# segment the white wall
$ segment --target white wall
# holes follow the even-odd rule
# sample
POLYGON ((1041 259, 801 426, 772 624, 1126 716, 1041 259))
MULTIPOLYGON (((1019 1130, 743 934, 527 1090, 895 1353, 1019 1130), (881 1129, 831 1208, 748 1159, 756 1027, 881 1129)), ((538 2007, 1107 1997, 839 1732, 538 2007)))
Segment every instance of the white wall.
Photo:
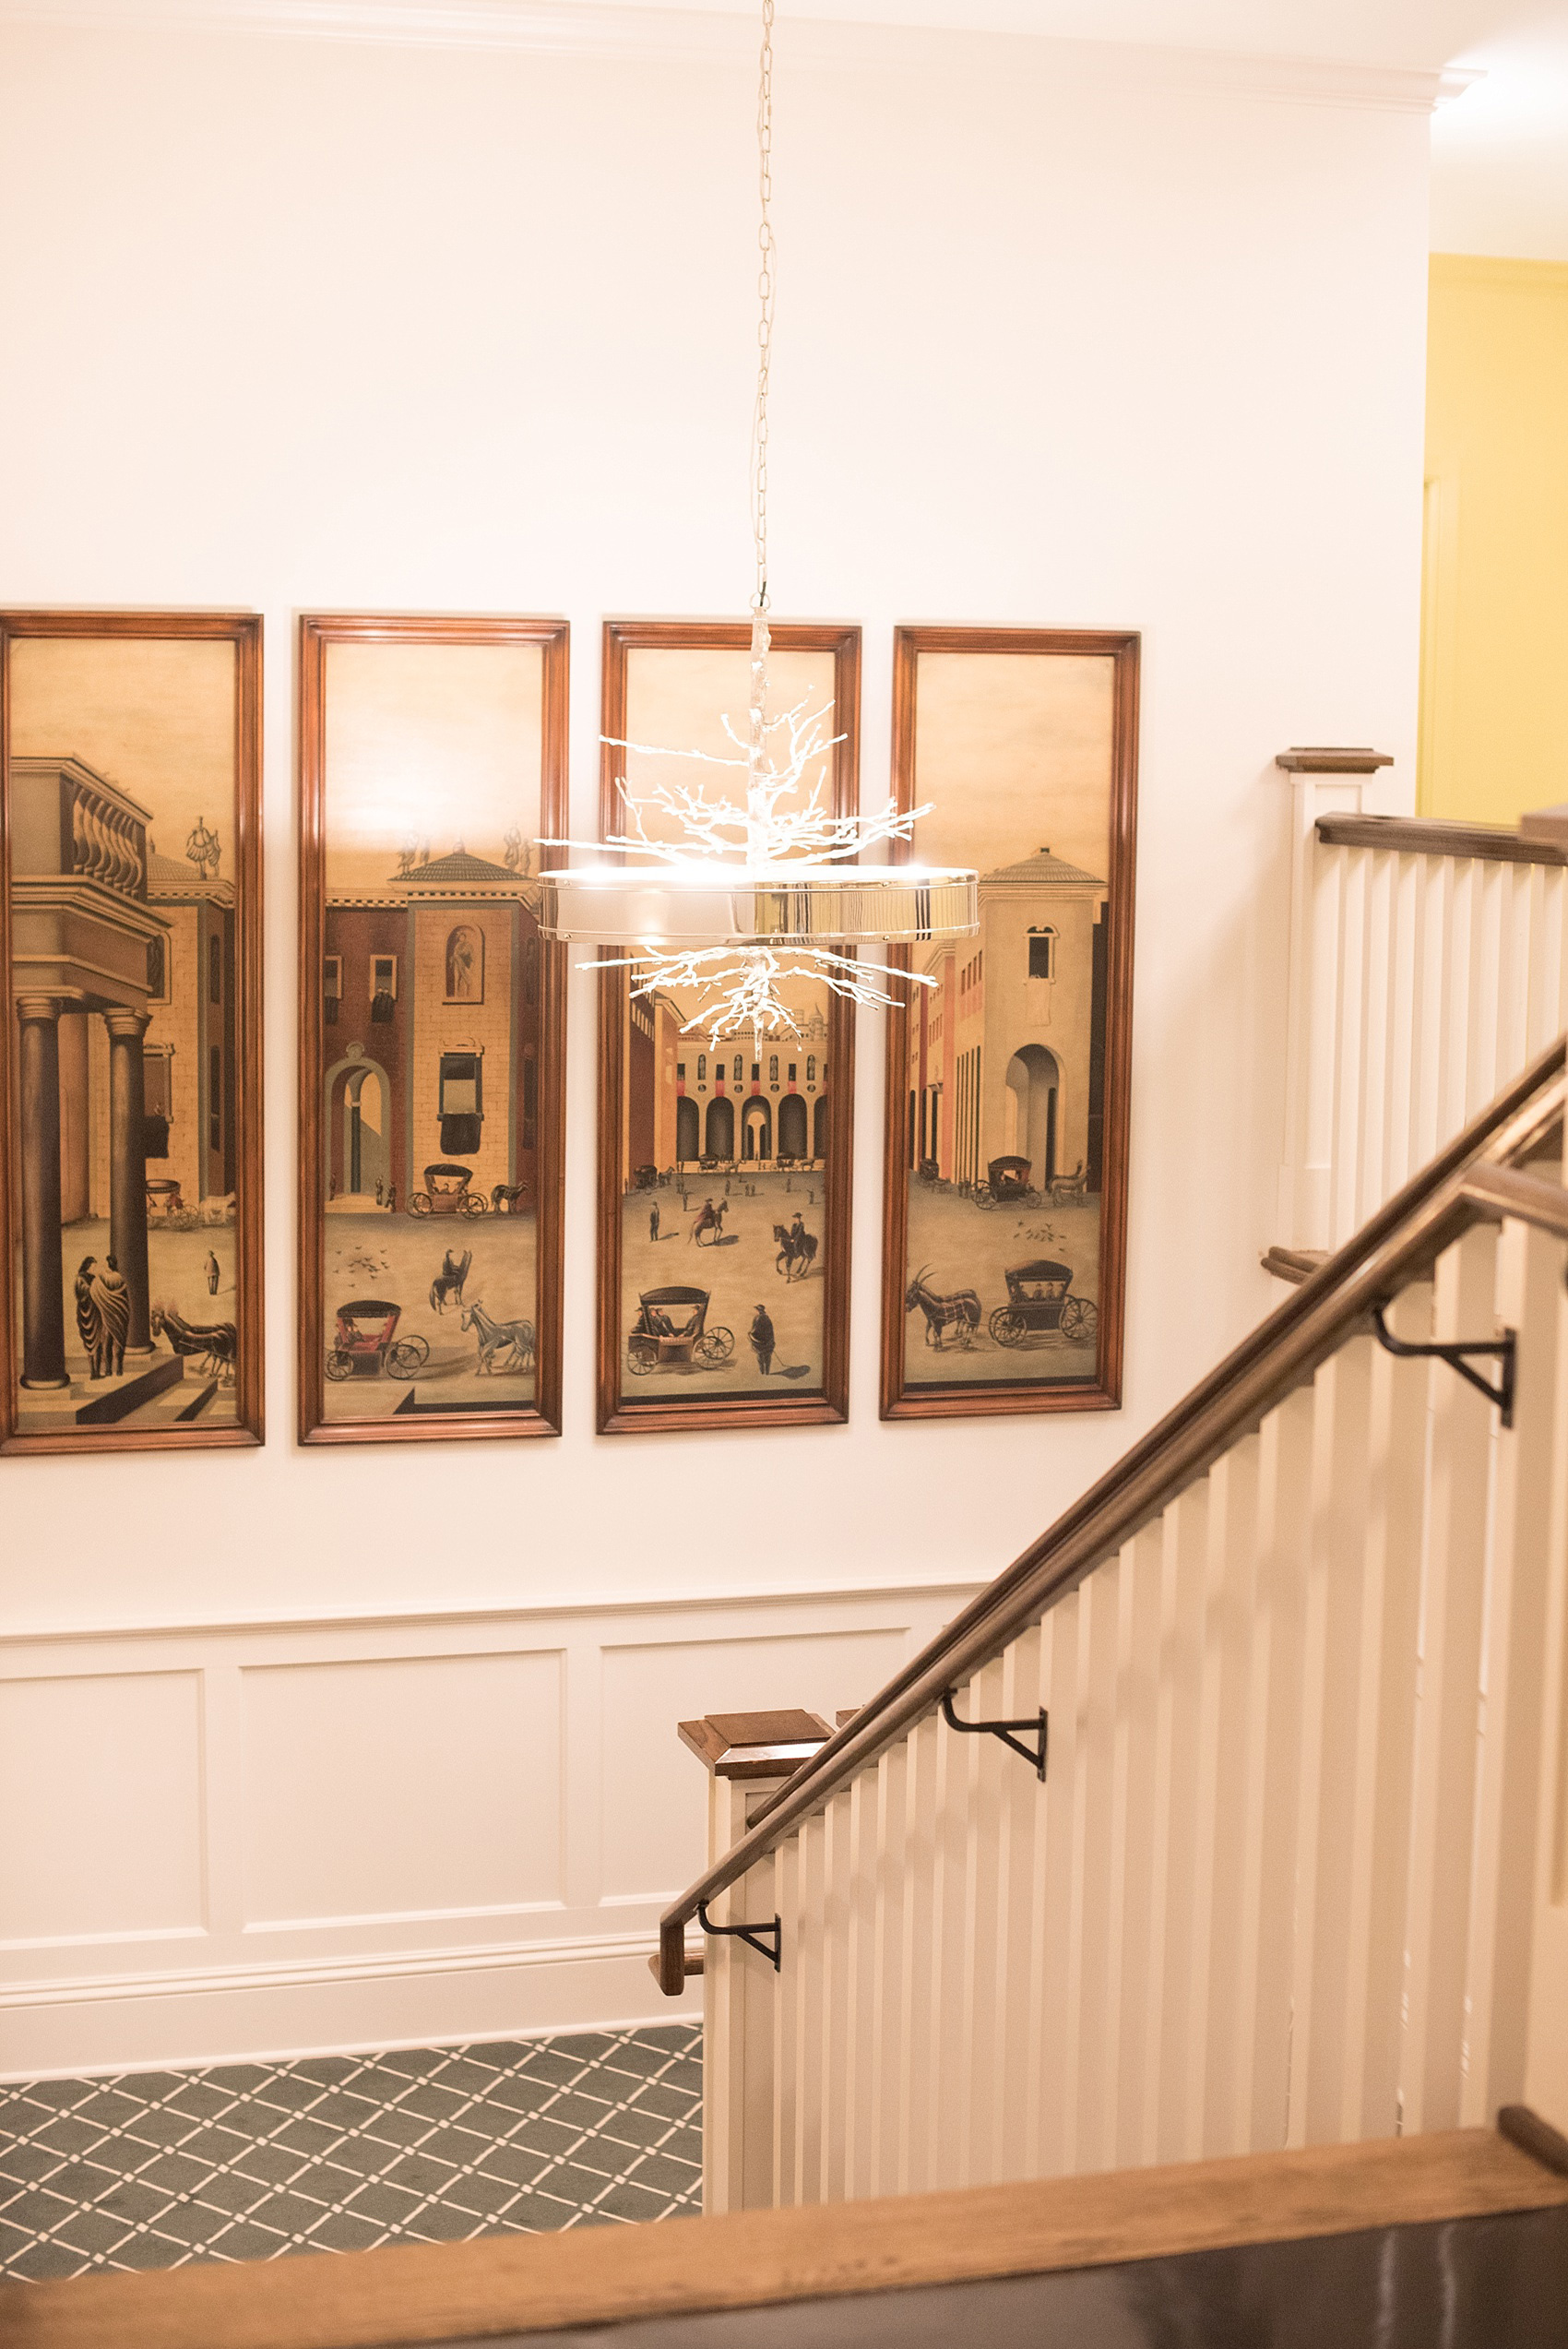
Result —
MULTIPOLYGON (((30 1982, 78 1969, 70 1920, 18 1888, 53 1881, 116 1751, 154 1773, 115 1833, 165 1835, 199 1768, 184 1682, 225 1625, 250 1625, 243 1666, 272 1672, 299 1635, 264 1626, 323 1619, 380 1654, 362 1620, 407 1616, 440 1687, 455 1615, 938 1585, 989 1578, 1273 1301, 1261 1275, 1279 1146, 1287 818, 1272 754, 1291 741, 1371 742, 1398 754, 1382 804, 1410 804, 1418 614, 1428 131, 1416 78, 1124 67, 1023 42, 790 29, 778 68, 777 219, 782 255, 772 471, 775 594, 779 614, 858 618, 866 629, 864 790, 885 786, 891 628, 899 619, 1136 626, 1145 640, 1128 1378, 1122 1414, 882 1427, 876 1418, 881 1029, 861 1021, 851 1425, 842 1430, 631 1440, 591 1434, 593 982, 572 994, 565 1435, 559 1443, 299 1453, 291 1443, 293 1215, 292 614, 305 608, 563 611, 572 618, 576 821, 592 826, 600 615, 732 613, 744 600, 753 268, 750 35, 695 38, 671 60, 642 22, 637 53, 563 54, 0 23, 0 602, 253 605, 267 614, 268 1445, 254 1456, 0 1461, 0 1619, 12 1638, 48 1633, 50 1696, 15 1712, 0 1936, 30 1982), (121 1626, 157 1627, 157 1691, 82 1683, 121 1626)), ((319 1926, 365 1866, 348 1780, 314 1803, 307 1773, 267 1834, 314 1839, 296 1893, 319 1926)), ((266 1872, 218 1918, 196 1842, 167 1861, 186 1970, 222 1966, 273 1899, 266 1872)), ((376 1917, 421 1910, 430 1823, 410 1815, 405 1892, 385 1880, 332 1947, 349 1968, 386 1951, 376 1917)), ((63 2030, 18 2065, 202 2052, 182 2021, 161 2038, 63 2030)), ((363 2008, 232 2027, 301 2043, 396 2032, 367 1987, 363 2008)), ((754 1700, 734 1659, 669 1693, 666 1714, 754 1700)), ((121 1970, 171 1963, 126 1882, 118 1949, 121 1970)), ((404 2034, 469 2028, 433 1991, 404 2034)), ((503 1723, 519 1701, 505 1670, 476 1701, 503 1723)), ((860 1603, 825 1601, 800 1618, 814 1637, 860 1603)), ((614 1931, 649 1929, 653 1898, 615 1910, 614 1931)), ((531 1764, 496 1748, 527 1806, 531 1764)), ((800 1702, 834 1696, 802 1658, 800 1702)))

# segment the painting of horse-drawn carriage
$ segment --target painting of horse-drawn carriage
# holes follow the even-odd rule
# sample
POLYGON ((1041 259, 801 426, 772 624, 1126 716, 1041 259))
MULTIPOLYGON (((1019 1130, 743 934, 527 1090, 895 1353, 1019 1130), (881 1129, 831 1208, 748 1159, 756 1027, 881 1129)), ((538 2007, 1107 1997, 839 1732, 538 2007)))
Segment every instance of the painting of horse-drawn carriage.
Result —
MULTIPOLYGON (((838 1421, 847 1410, 849 1160, 853 1014, 812 980, 788 982, 782 1019, 713 1027, 697 990, 675 984, 636 996, 624 971, 605 971, 601 996, 599 1427, 608 1433, 838 1421)), ((606 631, 601 733, 617 752, 604 771, 600 834, 625 829, 629 805, 651 840, 666 838, 667 809, 654 794, 692 779, 689 757, 643 746, 665 744, 719 761, 736 751, 725 718, 744 720, 750 684, 748 629, 732 624, 612 622, 606 631)), ((800 787, 841 814, 855 805, 859 637, 852 628, 781 624, 772 630, 769 712, 783 724, 820 714, 822 745, 800 787)))
POLYGON ((558 620, 313 617, 302 623, 301 760, 306 812, 302 909, 307 987, 303 1096, 302 1290, 307 1324, 300 1426, 305 1441, 552 1433, 559 1427, 561 1246, 565 951, 540 929, 541 865, 564 825, 567 626, 558 620), (396 789, 388 787, 388 745, 395 743, 396 789), (355 1301, 345 1329, 338 1299, 355 1301))
POLYGON ((989 1331, 1000 1345, 1022 1347, 1036 1339, 1058 1336, 1072 1341, 1091 1342, 1099 1326, 1099 1310, 1094 1299, 1069 1294, 1073 1278, 1072 1267, 1051 1259, 1039 1259, 1004 1270, 1007 1301, 994 1309, 989 1318, 989 1331))
POLYGON ((895 662, 897 805, 921 813, 908 852, 923 863, 965 864, 979 872, 979 929, 973 936, 911 948, 909 1000, 889 1017, 882 1385, 885 1417, 1105 1407, 1119 1399, 1124 1254, 1138 642, 1135 637, 1100 632, 908 628, 897 631, 895 662))
POLYGON ((696 1287, 672 1285, 641 1294, 636 1319, 627 1341, 627 1368, 641 1377, 657 1370, 693 1367, 717 1371, 733 1357, 735 1342, 731 1330, 719 1324, 707 1325, 711 1293, 696 1287))
POLYGON ((411 1193, 408 1203, 411 1213, 422 1216, 481 1216, 490 1211, 491 1202, 484 1195, 471 1190, 473 1168, 460 1164, 434 1163, 423 1167, 423 1188, 411 1193))
POLYGON ((429 1341, 419 1335, 398 1337, 402 1307, 385 1299, 364 1298, 341 1304, 336 1308, 333 1341, 326 1360, 326 1376, 337 1383, 352 1378, 378 1378, 386 1375, 403 1380, 413 1378, 430 1357, 429 1341))

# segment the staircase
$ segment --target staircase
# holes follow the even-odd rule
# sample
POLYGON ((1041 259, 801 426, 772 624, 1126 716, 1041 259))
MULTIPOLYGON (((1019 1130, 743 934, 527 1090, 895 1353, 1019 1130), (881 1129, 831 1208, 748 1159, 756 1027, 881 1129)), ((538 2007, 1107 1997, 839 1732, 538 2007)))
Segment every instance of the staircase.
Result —
POLYGON ((811 1751, 713 1759, 712 1864, 662 1919, 660 1981, 680 1988, 693 1926, 705 1934, 707 2210, 804 2205, 1452 2129, 1520 2101, 1568 2119, 1568 1907, 1560 1764, 1568 1504, 1568 1194, 1563 1193, 1564 1051, 1560 1040, 1304 1282, 1245 1342, 871 1701, 811 1751))

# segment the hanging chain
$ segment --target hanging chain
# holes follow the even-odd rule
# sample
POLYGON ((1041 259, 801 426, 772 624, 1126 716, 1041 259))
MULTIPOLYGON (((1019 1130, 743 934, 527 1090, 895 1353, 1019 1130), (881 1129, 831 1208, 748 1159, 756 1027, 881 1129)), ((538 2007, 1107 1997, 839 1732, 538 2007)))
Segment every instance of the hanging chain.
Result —
POLYGON ((774 0, 763 0, 757 114, 759 219, 757 379, 752 440, 752 513, 755 569, 752 614, 749 759, 753 803, 763 753, 770 638, 766 619, 769 599, 767 544, 768 396, 776 282, 776 248, 771 221, 772 100, 774 0))
POLYGON ((755 575, 753 611, 763 612, 768 607, 767 527, 768 401, 776 279, 776 247, 771 221, 772 100, 774 0, 762 0, 762 29, 757 118, 759 181, 758 364, 753 437, 752 495, 755 575))

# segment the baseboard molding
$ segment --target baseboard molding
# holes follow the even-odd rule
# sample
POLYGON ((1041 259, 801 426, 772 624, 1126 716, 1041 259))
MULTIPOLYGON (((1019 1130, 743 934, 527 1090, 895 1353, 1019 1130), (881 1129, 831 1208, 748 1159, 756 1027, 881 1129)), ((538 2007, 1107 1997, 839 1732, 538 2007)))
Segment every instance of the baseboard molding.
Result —
POLYGON ((700 1985, 671 2000, 656 1992, 647 1964, 655 1938, 643 1933, 257 1966, 86 1977, 77 1981, 14 1985, 0 1996, 6 2058, 0 2081, 170 2069, 495 2038, 522 2038, 692 2018, 701 2011, 700 1985))

